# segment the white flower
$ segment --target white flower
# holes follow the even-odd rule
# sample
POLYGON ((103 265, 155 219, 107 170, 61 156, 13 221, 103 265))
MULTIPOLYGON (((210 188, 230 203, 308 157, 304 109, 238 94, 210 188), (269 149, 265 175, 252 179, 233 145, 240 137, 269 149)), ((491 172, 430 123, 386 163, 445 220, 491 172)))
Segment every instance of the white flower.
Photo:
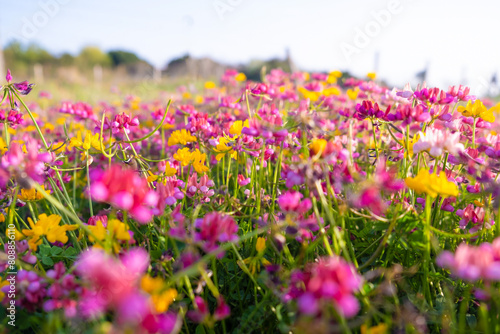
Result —
POLYGON ((419 138, 418 142, 414 144, 413 149, 414 153, 416 154, 423 151, 429 151, 429 154, 434 157, 438 157, 442 155, 444 151, 451 154, 455 154, 465 149, 463 144, 459 142, 460 136, 460 132, 451 133, 447 130, 443 131, 438 129, 433 128, 431 129, 427 129, 426 133, 419 132, 419 138))

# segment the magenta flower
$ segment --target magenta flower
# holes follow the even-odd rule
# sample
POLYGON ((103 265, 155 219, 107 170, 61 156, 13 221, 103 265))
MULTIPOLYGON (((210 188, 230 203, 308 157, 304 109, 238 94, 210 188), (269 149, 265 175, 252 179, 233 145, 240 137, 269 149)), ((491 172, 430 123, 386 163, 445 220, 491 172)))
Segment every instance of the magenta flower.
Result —
POLYGON ((464 151, 464 145, 459 142, 460 138, 460 132, 451 133, 447 130, 442 130, 435 128, 428 128, 425 133, 419 132, 419 140, 413 146, 413 150, 416 155, 420 152, 428 150, 430 155, 437 157, 441 156, 444 152, 448 152, 451 154, 456 154, 460 152, 464 151))
POLYGON ((70 103, 72 102, 63 102, 61 108, 60 106, 59 112, 69 114, 75 116, 76 120, 85 120, 89 119, 97 122, 98 124, 98 132, 100 132, 100 122, 97 121, 97 116, 94 114, 92 106, 86 103, 82 102, 70 103))
POLYGON ((470 245, 463 243, 459 245, 454 254, 448 251, 444 251, 437 257, 436 262, 439 266, 450 270, 452 275, 468 281, 473 282, 483 279, 489 281, 500 281, 500 238, 496 238, 492 244, 486 243, 476 246, 470 245))
POLYGON ((12 175, 20 185, 25 188, 31 188, 30 183, 30 179, 40 183, 44 182, 45 178, 45 163, 51 162, 52 158, 51 153, 38 153, 38 143, 33 139, 27 137, 26 141, 26 146, 27 154, 24 153, 21 145, 17 142, 12 142, 10 148, 1 159, 0 166, 0 186, 4 187, 12 175))
POLYGON ((135 313, 136 311, 126 308, 128 304, 124 305, 125 300, 131 303, 134 301, 134 305, 128 305, 142 310, 144 307, 139 305, 141 300, 134 300, 135 296, 138 292, 138 283, 140 278, 147 268, 149 264, 149 257, 146 251, 139 248, 129 250, 119 261, 113 258, 100 250, 94 249, 84 253, 75 264, 77 272, 87 286, 86 292, 82 296, 79 302, 79 306, 84 312, 83 316, 90 317, 97 316, 109 309, 114 309, 119 312, 118 316, 124 315, 131 316, 130 312, 135 313))
POLYGON ((29 81, 22 81, 24 82, 17 83, 13 83, 13 85, 18 92, 22 95, 28 95, 31 91, 35 84, 31 84, 27 82, 29 81))
POLYGON ((10 69, 7 70, 6 79, 7 83, 9 83, 13 80, 10 69))
POLYGON ((337 311, 346 317, 351 317, 357 314, 360 308, 359 303, 353 294, 360 289, 363 281, 361 276, 357 273, 352 265, 346 262, 341 258, 336 256, 334 257, 322 258, 316 263, 309 263, 304 270, 293 272, 290 279, 290 284, 287 292, 284 296, 284 301, 288 302, 292 300, 296 300, 299 311, 304 314, 315 315, 327 304, 333 304, 337 311))
POLYGON ((280 196, 277 201, 281 209, 285 212, 295 212, 300 214, 304 213, 308 211, 312 208, 312 203, 310 199, 306 199, 302 200, 303 195, 300 193, 292 190, 285 193, 280 196))
POLYGON ((219 244, 227 242, 236 242, 238 239, 238 226, 232 217, 223 215, 217 212, 212 212, 205 215, 204 219, 196 219, 194 226, 196 230, 194 234, 194 241, 200 244, 204 251, 209 252, 216 249, 219 244))
POLYGON ((380 109, 378 103, 374 103, 371 101, 364 100, 361 104, 357 104, 355 108, 357 113, 354 113, 354 117, 359 120, 362 120, 366 118, 376 118, 385 119, 390 111, 391 107, 392 106, 388 106, 386 110, 384 111, 380 109))
POLYGON ((103 202, 107 202, 119 209, 128 211, 132 217, 141 223, 147 223, 152 219, 153 213, 153 208, 157 205, 158 199, 158 195, 154 190, 150 189, 146 180, 138 175, 134 170, 124 169, 119 165, 114 165, 104 171, 97 170, 93 171, 93 176, 91 184, 90 191, 93 200, 103 202))

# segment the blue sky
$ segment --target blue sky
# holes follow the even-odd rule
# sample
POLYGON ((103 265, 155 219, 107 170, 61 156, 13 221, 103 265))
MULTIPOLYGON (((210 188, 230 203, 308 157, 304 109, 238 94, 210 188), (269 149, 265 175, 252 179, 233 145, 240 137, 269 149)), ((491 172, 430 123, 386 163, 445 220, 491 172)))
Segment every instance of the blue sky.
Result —
POLYGON ((284 57, 286 48, 290 49, 293 58, 300 67, 307 70, 348 70, 358 76, 374 70, 375 53, 379 54, 378 75, 392 84, 401 85, 408 81, 415 81, 414 74, 428 66, 428 82, 446 89, 449 84, 467 83, 476 91, 483 89, 493 73, 500 70, 500 48, 497 15, 500 10, 500 2, 488 0, 470 1, 390 0, 306 0, 150 0, 137 1, 129 0, 32 0, 14 1, 0 0, 0 40, 3 45, 15 38, 25 42, 35 42, 57 54, 66 51, 77 53, 84 45, 96 45, 105 50, 120 48, 133 51, 157 66, 164 66, 168 60, 188 52, 195 56, 210 56, 217 60, 234 64, 245 62, 255 58, 264 59, 275 56, 284 57))

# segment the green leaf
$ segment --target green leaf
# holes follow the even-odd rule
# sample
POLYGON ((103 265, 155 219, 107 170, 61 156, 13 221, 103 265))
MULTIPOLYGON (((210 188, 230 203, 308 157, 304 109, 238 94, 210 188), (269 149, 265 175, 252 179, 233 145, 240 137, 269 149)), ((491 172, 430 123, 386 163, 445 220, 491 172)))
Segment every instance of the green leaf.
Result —
POLYGON ((72 257, 77 255, 77 251, 72 247, 70 247, 66 249, 63 254, 64 257, 72 257))
POLYGON ((477 325, 477 320, 475 315, 471 314, 466 314, 466 319, 468 326, 472 329, 474 329, 477 325))
POLYGON ((53 260, 51 258, 47 257, 42 257, 42 263, 49 266, 53 266, 54 264, 53 260))
POLYGON ((39 246, 39 250, 41 255, 46 256, 50 254, 50 249, 52 248, 48 245, 43 244, 39 246))
POLYGON ((62 253, 64 251, 61 248, 57 247, 52 247, 50 253, 51 251, 51 255, 56 256, 62 253))

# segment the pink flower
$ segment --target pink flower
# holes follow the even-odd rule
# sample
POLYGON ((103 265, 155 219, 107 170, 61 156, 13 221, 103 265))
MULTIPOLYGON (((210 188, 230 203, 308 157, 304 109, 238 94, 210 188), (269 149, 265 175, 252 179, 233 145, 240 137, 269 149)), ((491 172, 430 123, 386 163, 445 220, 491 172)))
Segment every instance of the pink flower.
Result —
POLYGON ((464 151, 464 145, 459 142, 460 136, 460 132, 451 133, 447 130, 442 130, 434 128, 426 129, 426 133, 419 132, 419 140, 413 146, 413 150, 415 154, 424 151, 429 150, 430 155, 437 157, 441 156, 445 152, 452 154, 456 154, 460 152, 464 151))
POLYGON ((439 266, 449 269, 452 275, 465 280, 473 282, 483 279, 493 281, 500 281, 500 259, 498 256, 500 253, 500 238, 493 240, 493 245, 488 243, 483 243, 479 246, 473 246, 463 243, 459 245, 454 254, 448 251, 444 251, 437 257, 436 262, 439 266))
POLYGON ((138 175, 134 170, 124 169, 119 165, 113 165, 104 171, 97 170, 93 171, 90 192, 93 200, 103 202, 107 202, 120 209, 128 211, 134 219, 141 223, 147 223, 152 219, 153 213, 153 208, 157 205, 158 199, 158 195, 155 191, 150 189, 146 180, 138 175))
POLYGON ((234 242, 238 240, 237 232, 238 230, 238 226, 232 217, 223 215, 217 212, 212 212, 205 215, 204 219, 197 219, 194 226, 196 229, 194 236, 194 241, 200 243, 202 248, 207 252, 209 252, 217 248, 219 243, 234 242))
POLYGON ((238 177, 238 183, 240 187, 243 187, 247 185, 251 182, 251 180, 250 178, 246 178, 241 174, 239 174, 238 177))
POLYGON ((312 208, 312 203, 310 199, 301 200, 303 196, 301 193, 292 190, 284 193, 279 197, 277 201, 281 209, 285 212, 295 212, 300 214, 304 213, 308 211, 312 208))
POLYGON ((284 297, 285 302, 296 300, 300 312, 305 314, 316 315, 321 309, 325 302, 333 304, 337 311, 346 317, 351 317, 357 314, 359 310, 359 303, 353 294, 360 289, 362 282, 362 277, 357 273, 352 265, 344 261, 341 257, 332 257, 322 258, 316 263, 309 263, 303 271, 296 271, 291 275, 289 288, 284 297))
POLYGON ((140 303, 146 303, 145 299, 143 300, 136 296, 138 283, 140 278, 146 270, 149 264, 149 257, 146 251, 140 248, 130 249, 119 261, 113 258, 100 250, 93 249, 84 253, 75 264, 77 272, 87 286, 87 290, 82 296, 80 300, 80 308, 84 309, 84 314, 88 317, 96 316, 109 309, 113 309, 117 311, 119 316, 126 318, 137 312, 128 308, 132 307, 142 312, 146 308, 140 303))

